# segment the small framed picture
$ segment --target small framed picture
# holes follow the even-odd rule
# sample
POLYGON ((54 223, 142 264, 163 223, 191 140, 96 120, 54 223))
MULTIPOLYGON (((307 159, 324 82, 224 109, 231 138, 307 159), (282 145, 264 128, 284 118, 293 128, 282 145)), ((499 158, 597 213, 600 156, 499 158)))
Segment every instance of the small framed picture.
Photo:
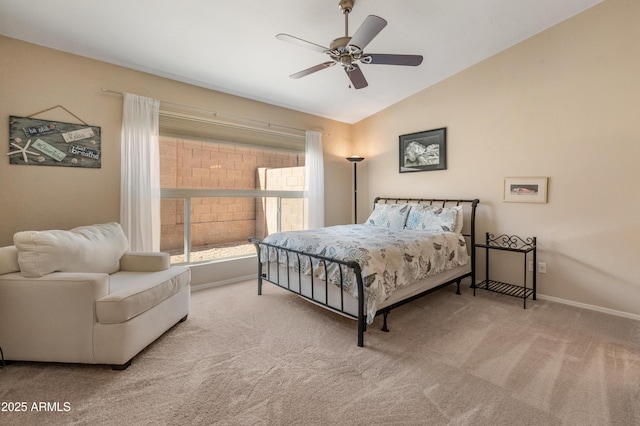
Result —
POLYGON ((403 135, 399 136, 399 173, 425 171, 442 170, 446 170, 446 128, 442 128, 403 135))
POLYGON ((504 186, 503 201, 510 202, 547 203, 547 177, 506 177, 504 180, 504 186))

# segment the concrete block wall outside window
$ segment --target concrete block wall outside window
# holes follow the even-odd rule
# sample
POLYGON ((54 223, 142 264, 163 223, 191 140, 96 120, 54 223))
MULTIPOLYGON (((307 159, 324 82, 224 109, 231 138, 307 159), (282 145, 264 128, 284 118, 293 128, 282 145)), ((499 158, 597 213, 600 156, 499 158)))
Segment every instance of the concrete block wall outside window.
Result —
MULTIPOLYGON (((239 145, 188 140, 161 136, 160 141, 161 188, 222 189, 249 190, 253 189, 304 190, 304 153, 298 153, 239 145)), ((276 230, 278 200, 273 198, 221 197, 208 197, 191 199, 191 247, 197 247, 236 242, 246 242, 250 236, 262 237, 276 230)), ((168 251, 183 248, 184 214, 184 201, 177 199, 163 199, 161 203, 161 250, 168 251)), ((284 199, 280 202, 281 230, 301 229, 303 225, 303 201, 298 199, 284 199)))

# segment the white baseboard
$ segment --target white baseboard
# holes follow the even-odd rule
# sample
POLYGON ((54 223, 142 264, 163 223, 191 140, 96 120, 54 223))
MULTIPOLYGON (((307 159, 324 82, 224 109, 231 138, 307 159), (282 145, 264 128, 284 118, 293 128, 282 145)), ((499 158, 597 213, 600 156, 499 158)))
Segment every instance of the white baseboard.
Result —
POLYGON ((538 293, 537 298, 577 307, 600 312, 631 319, 640 321, 640 315, 625 312, 602 307, 594 305, 586 304, 569 300, 551 296, 549 296, 538 293))
POLYGON ((225 285, 248 280, 255 279, 257 278, 257 273, 252 275, 244 276, 226 280, 207 283, 194 286, 191 287, 191 292, 193 292, 210 288, 225 285))
MULTIPOLYGON (((540 299, 547 300, 558 303, 577 307, 585 309, 609 314, 640 321, 640 315, 625 312, 579 302, 538 293, 536 297, 540 299)), ((193 292, 219 286, 245 281, 258 278, 256 274, 244 276, 231 279, 192 286, 191 291, 193 292)))
MULTIPOLYGON (((630 313, 611 309, 598 306, 594 305, 586 304, 570 300, 542 294, 538 293, 537 292, 536 297, 540 299, 547 300, 558 303, 568 305, 585 309, 604 313, 608 314, 640 321, 640 315, 630 313)), ((477 282, 478 284, 482 281, 478 280, 477 282)))

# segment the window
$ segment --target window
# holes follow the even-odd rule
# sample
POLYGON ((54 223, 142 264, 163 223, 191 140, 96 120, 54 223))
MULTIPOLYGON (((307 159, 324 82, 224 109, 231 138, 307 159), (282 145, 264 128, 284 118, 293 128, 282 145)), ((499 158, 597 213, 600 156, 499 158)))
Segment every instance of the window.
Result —
POLYGON ((246 240, 253 235, 261 238, 275 231, 303 229, 304 223, 303 195, 304 187, 304 137, 287 136, 244 128, 232 129, 207 121, 189 121, 183 117, 179 118, 160 114, 160 161, 162 194, 161 213, 161 250, 171 253, 171 263, 192 263, 255 254, 255 248, 246 240))

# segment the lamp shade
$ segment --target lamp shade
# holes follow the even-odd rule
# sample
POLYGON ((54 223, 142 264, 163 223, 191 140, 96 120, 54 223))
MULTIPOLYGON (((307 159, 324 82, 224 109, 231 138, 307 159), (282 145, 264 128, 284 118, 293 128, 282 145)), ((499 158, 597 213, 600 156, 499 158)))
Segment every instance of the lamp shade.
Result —
POLYGON ((347 157, 346 159, 351 162, 359 162, 365 159, 366 158, 356 155, 352 155, 354 156, 347 157))

